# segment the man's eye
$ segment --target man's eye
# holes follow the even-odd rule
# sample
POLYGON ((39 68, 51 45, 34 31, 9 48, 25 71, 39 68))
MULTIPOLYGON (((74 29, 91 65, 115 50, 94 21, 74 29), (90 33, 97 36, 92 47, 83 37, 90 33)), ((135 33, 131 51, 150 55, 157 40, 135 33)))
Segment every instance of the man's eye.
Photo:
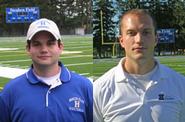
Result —
POLYGON ((148 31, 144 31, 143 34, 146 35, 150 33, 148 31))
POLYGON ((143 35, 147 35, 152 33, 152 31, 148 30, 144 31, 143 30, 143 35))
POLYGON ((51 41, 53 42, 48 42, 48 45, 55 45, 55 42, 51 41))
POLYGON ((127 35, 134 36, 136 35, 136 32, 132 31, 129 31, 128 30, 127 35))
POLYGON ((41 44, 37 43, 32 43, 32 46, 39 46, 41 44))

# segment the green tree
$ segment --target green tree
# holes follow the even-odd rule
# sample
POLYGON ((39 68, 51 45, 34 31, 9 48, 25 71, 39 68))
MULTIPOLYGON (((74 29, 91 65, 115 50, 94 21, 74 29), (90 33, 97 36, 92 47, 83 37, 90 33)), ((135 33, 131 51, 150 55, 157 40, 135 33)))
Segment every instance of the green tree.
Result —
POLYGON ((174 17, 173 21, 174 19, 173 23, 175 24, 173 24, 176 29, 176 33, 177 31, 176 36, 177 34, 176 38, 177 36, 176 41, 176 48, 179 49, 185 49, 185 20, 184 22, 185 18, 185 1, 180 0, 176 0, 178 1, 175 1, 174 6, 176 8, 173 8, 173 17, 174 17))
POLYGON ((91 1, 89 0, 31 0, 33 1, 25 0, 18 0, 14 1, 10 0, 0 0, 0 16, 2 19, 0 23, 0 31, 5 32, 5 35, 25 35, 25 34, 30 23, 22 23, 10 24, 12 23, 7 24, 6 21, 6 12, 5 14, 6 7, 39 7, 40 11, 40 17, 45 18, 51 19, 55 21, 61 29, 61 27, 64 31, 72 28, 73 29, 77 27, 84 27, 89 33, 92 29, 92 28, 91 17, 92 19, 91 12, 91 1))
POLYGON ((112 43, 116 41, 115 23, 116 23, 113 18, 115 16, 116 12, 113 5, 113 1, 107 0, 94 0, 93 3, 93 44, 94 50, 96 50, 100 58, 101 58, 103 53, 109 49, 111 48, 109 47, 113 45, 106 45, 106 44, 111 42, 112 43))
POLYGON ((92 11, 90 5, 91 7, 91 1, 89 0, 61 0, 63 1, 57 0, 51 0, 49 3, 50 6, 52 6, 53 10, 57 16, 54 17, 57 22, 61 27, 66 29, 69 28, 69 29, 71 28, 82 27, 86 29, 87 30, 91 30, 91 22, 92 14, 91 16, 92 11))
POLYGON ((124 13, 126 11, 130 9, 139 8, 145 9, 149 10, 155 19, 157 23, 157 28, 159 29, 172 28, 176 29, 176 39, 175 46, 171 46, 175 44, 158 44, 159 51, 160 50, 167 50, 164 48, 168 47, 171 51, 172 48, 170 47, 177 48, 175 49, 181 48, 185 49, 185 8, 185 1, 183 0, 168 0, 164 1, 158 0, 153 1, 151 0, 116 0, 117 2, 118 7, 120 11, 120 13, 124 13))

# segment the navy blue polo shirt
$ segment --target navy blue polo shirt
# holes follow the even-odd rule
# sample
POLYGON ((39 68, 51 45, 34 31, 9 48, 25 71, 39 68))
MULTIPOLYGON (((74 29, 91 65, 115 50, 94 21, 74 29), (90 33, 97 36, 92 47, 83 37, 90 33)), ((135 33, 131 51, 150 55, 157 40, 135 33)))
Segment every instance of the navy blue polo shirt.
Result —
POLYGON ((3 90, 0 95, 0 122, 92 122, 93 118, 92 117, 93 112, 92 107, 93 102, 92 97, 93 97, 92 88, 92 83, 86 78, 68 70, 64 65, 60 64, 61 68, 61 72, 60 77, 61 84, 60 84, 55 87, 51 89, 50 86, 46 85, 35 76, 33 72, 33 67, 26 73, 12 80, 7 84, 3 90))

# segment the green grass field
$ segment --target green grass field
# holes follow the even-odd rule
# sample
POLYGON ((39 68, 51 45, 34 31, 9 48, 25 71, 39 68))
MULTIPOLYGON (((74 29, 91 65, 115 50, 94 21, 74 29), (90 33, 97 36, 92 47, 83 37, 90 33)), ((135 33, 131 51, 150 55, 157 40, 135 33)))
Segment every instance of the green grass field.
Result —
MULTIPOLYGON (((93 62, 92 57, 92 36, 62 36, 62 37, 64 44, 64 51, 65 53, 61 55, 60 59, 64 65, 68 67, 71 70, 87 77, 91 77, 93 76, 92 71, 92 66, 93 62)), ((25 49, 25 43, 26 45, 25 37, 0 37, 0 49, 11 48, 19 48, 16 50, 0 50, 0 66, 3 67, 9 67, 26 69, 30 67, 31 61, 29 57, 27 55, 25 49)), ((10 79, 2 77, 0 77, 0 88, 2 88, 10 79)))
MULTIPOLYGON (((159 57, 154 57, 158 60, 163 64, 182 74, 185 75, 185 56, 161 56, 159 57)), ((107 71, 112 68, 112 67, 117 65, 120 59, 94 59, 93 66, 93 75, 95 76, 95 80, 97 78, 107 71)))
MULTIPOLYGON (((92 59, 92 37, 90 36, 63 36, 64 44, 64 51, 71 52, 69 53, 65 53, 61 55, 60 60, 71 70, 83 75, 87 77, 92 77, 93 75, 94 79, 95 79, 99 77, 104 73, 114 66, 117 65, 120 59, 92 59)), ((3 48, 19 48, 16 50, 0 50, 0 67, 9 67, 26 69, 30 67, 31 62, 30 58, 27 55, 25 49, 25 37, 0 37, 0 49, 3 48)), ((156 57, 161 63, 166 65, 170 67, 180 73, 184 75, 185 75, 185 56, 162 56, 160 57, 156 57)), ((2 88, 10 79, 4 77, 0 77, 0 88, 2 88)))

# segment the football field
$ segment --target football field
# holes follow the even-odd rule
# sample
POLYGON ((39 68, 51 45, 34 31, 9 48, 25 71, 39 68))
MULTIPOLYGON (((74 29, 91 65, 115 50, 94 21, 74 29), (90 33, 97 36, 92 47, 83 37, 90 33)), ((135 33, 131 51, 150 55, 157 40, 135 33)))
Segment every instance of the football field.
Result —
MULTIPOLYGON (((185 56, 158 56, 160 57, 155 57, 158 61, 165 65, 182 74, 185 75, 185 56)), ((96 79, 102 75, 104 73, 114 66, 116 66, 118 63, 120 59, 94 59, 93 64, 93 73, 94 79, 96 79)))
MULTIPOLYGON (((61 62, 67 67, 71 70, 87 77, 96 79, 118 63, 120 59, 116 58, 112 59, 92 59, 92 54, 93 50, 92 45, 92 36, 62 36, 62 37, 64 44, 64 49, 63 53, 60 58, 61 62)), ((7 82, 12 78, 16 76, 19 74, 19 70, 23 71, 27 70, 30 66, 31 65, 31 61, 29 57, 27 55, 25 49, 25 43, 26 45, 25 37, 0 37, 0 89, 2 89, 7 82)), ((180 73, 184 75, 185 75, 185 56, 162 56, 158 57, 154 57, 158 60, 163 64, 164 64, 170 67, 180 73)))
MULTIPOLYGON (((29 68, 31 64, 31 60, 30 59, 27 55, 25 50, 26 40, 25 42, 26 37, 0 37, 0 89, 4 88, 2 87, 13 77, 8 77, 11 76, 15 76, 19 73, 17 71, 21 70, 25 71, 29 68)), ((62 54, 61 53, 60 61, 69 69, 82 75, 91 78, 93 74, 92 73, 92 66, 93 62, 92 57, 92 36, 88 35, 89 36, 62 36, 62 37, 64 44, 64 50, 62 54)))

